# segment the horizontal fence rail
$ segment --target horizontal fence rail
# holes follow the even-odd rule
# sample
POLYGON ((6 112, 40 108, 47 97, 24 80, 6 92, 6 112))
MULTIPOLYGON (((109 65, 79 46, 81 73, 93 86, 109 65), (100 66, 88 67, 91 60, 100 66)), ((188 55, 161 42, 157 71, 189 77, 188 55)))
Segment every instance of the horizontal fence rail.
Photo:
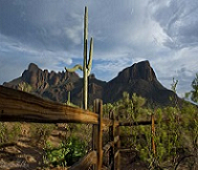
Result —
MULTIPOLYGON (((21 121, 39 123, 83 123, 98 124, 98 114, 85 110, 78 108, 76 108, 59 103, 54 102, 47 100, 41 98, 31 94, 6 87, 2 86, 0 86, 0 121, 9 122, 14 122, 21 121)), ((108 119, 103 119, 103 127, 107 126, 108 127, 112 125, 112 121, 108 119)), ((118 121, 117 123, 117 127, 119 125, 118 121)))
POLYGON ((0 120, 3 121, 10 121, 8 122, 17 121, 22 121, 40 123, 84 123, 97 124, 98 122, 98 115, 87 110, 83 110, 78 108, 73 108, 73 107, 58 103, 42 99, 42 98, 33 95, 20 91, 5 87, 1 86, 0 87, 0 120))

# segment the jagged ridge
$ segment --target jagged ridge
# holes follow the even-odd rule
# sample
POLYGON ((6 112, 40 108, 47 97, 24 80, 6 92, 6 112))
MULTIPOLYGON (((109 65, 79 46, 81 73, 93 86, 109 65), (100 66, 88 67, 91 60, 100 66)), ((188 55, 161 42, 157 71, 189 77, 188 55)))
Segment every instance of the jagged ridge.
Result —
MULTIPOLYGON (((150 65, 149 61, 141 61, 143 62, 136 63, 129 67, 119 72, 118 76, 108 82, 103 81, 96 79, 93 74, 89 76, 89 104, 92 104, 94 99, 98 98, 102 99, 106 103, 112 103, 120 99, 124 91, 129 92, 130 96, 134 93, 147 99, 147 103, 154 103, 158 105, 164 106, 173 105, 173 104, 170 98, 176 95, 171 91, 162 86, 160 82, 157 79, 155 73, 150 65)), ((80 106, 82 104, 83 86, 83 80, 75 72, 71 73, 65 72, 61 72, 55 73, 54 71, 48 72, 48 70, 41 70, 36 64, 30 63, 28 69, 23 72, 22 76, 8 83, 4 83, 3 86, 11 87, 16 89, 20 89, 19 83, 24 82, 28 84, 32 87, 32 93, 36 94, 54 101, 62 102, 66 102, 67 96, 68 91, 70 91, 71 97, 71 102, 80 106)), ((178 101, 182 100, 177 97, 178 101)))

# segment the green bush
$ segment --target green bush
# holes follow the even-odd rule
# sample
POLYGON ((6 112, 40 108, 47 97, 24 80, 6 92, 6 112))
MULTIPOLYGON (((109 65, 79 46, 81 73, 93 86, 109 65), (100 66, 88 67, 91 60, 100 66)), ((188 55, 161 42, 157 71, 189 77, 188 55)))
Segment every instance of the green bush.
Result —
POLYGON ((57 165, 64 166, 70 166, 75 163, 79 161, 80 158, 84 156, 87 152, 86 147, 86 143, 78 138, 74 137, 70 137, 68 140, 68 141, 62 143, 59 148, 52 148, 52 146, 48 141, 44 150, 44 162, 46 165, 50 165, 51 164, 54 166, 59 166, 57 165))

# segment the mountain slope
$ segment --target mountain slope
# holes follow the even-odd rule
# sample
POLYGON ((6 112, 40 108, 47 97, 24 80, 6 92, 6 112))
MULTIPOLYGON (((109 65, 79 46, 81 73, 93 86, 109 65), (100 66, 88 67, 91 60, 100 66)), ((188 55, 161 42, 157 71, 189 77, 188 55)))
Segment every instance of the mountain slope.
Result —
POLYGON ((174 92, 171 91, 167 89, 158 81, 154 72, 151 66, 150 65, 149 61, 144 61, 134 64, 130 67, 126 68, 119 73, 118 76, 113 79, 109 82, 107 84, 104 90, 103 99, 105 103, 111 102, 110 103, 114 102, 118 100, 122 97, 122 93, 125 91, 129 93, 131 97, 133 93, 134 93, 147 99, 148 103, 154 103, 158 105, 166 106, 174 104, 175 103, 171 102, 170 97, 175 97, 179 100, 177 101, 181 101, 176 94, 176 96, 175 96, 174 92))

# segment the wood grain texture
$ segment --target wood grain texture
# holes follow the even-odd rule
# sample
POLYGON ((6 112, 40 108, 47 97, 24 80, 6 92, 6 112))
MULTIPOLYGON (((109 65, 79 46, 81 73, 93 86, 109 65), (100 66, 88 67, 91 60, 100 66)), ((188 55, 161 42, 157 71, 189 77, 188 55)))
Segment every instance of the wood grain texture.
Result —
MULTIPOLYGON (((98 124, 98 114, 85 110, 79 108, 75 108, 67 105, 51 101, 44 99, 28 93, 17 90, 2 86, 0 86, 0 121, 9 122, 23 122, 46 123, 83 123, 98 124)), ((104 130, 108 128, 108 127, 112 125, 112 121, 108 119, 104 118, 102 121, 102 129, 104 130)), ((116 122, 117 127, 119 124, 119 122, 116 122)))
POLYGON ((98 124, 98 115, 94 113, 87 110, 83 110, 79 108, 76 108, 59 103, 54 102, 42 99, 42 98, 20 91, 9 88, 2 86, 0 86, 0 121, 9 121, 7 122, 20 121, 42 123, 83 123, 98 124))
POLYGON ((151 132, 152 136, 151 141, 152 150, 154 157, 156 155, 156 151, 155 140, 155 125, 154 114, 152 114, 151 117, 151 123, 152 121, 151 128, 151 132))
MULTIPOLYGON (((116 141, 117 145, 117 150, 118 152, 120 148, 121 148, 120 133, 120 129, 118 125, 117 130, 117 132, 118 140, 116 141)), ((119 151, 118 153, 118 156, 116 158, 116 166, 117 170, 120 170, 121 164, 121 156, 119 151)))

